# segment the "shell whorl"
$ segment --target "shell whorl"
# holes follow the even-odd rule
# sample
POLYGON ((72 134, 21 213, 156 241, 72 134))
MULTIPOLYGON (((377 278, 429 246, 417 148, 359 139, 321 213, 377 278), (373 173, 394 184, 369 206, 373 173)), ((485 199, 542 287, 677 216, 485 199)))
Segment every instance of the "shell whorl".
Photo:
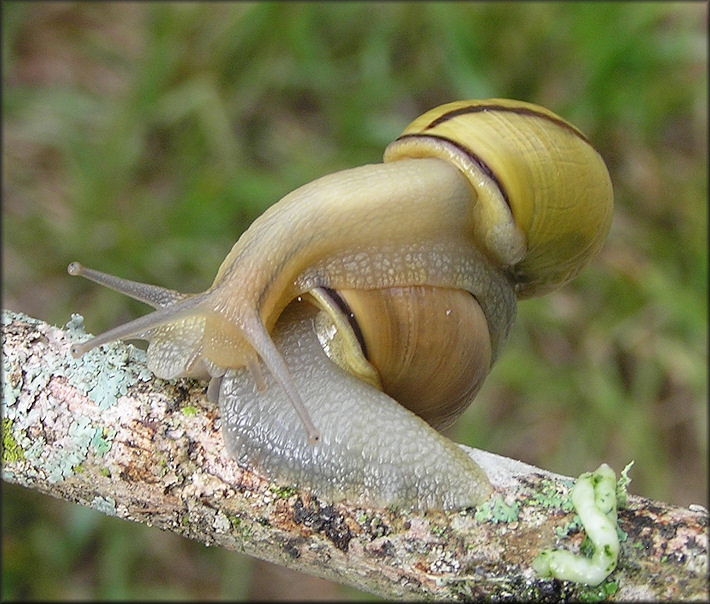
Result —
POLYGON ((533 104, 503 99, 491 99, 479 101, 463 101, 446 104, 425 113, 410 124, 398 138, 385 149, 384 162, 405 158, 438 157, 452 162, 465 174, 476 193, 477 200, 472 209, 477 227, 474 235, 482 249, 513 276, 518 297, 529 297, 543 294, 571 280, 600 249, 610 229, 613 204, 612 186, 604 161, 579 130, 549 110, 533 104))
MULTIPOLYGON (((313 290, 309 292, 318 307, 325 311, 318 315, 315 328, 322 346, 331 360, 348 372, 387 394, 435 428, 440 430, 451 425, 472 401, 490 370, 492 363, 491 337, 486 317, 476 298, 466 290, 417 286, 408 288, 390 288, 370 290, 313 290)), ((515 307, 510 305, 506 312, 514 313, 515 307)))

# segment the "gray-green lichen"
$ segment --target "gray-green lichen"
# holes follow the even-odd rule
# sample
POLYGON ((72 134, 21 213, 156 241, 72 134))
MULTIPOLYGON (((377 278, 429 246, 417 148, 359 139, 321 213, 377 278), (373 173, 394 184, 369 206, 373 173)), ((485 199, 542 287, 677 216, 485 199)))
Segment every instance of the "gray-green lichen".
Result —
POLYGON ((96 428, 93 436, 91 440, 91 444, 98 456, 102 457, 110 449, 112 441, 116 434, 116 429, 110 428, 96 428))
POLYGON ((574 510, 574 506, 569 496, 569 492, 562 487, 572 488, 575 482, 571 480, 563 480, 556 483, 552 481, 548 481, 541 483, 538 490, 534 492, 530 501, 545 509, 559 509, 566 512, 570 512, 574 510))
MULTIPOLYGON (((21 382, 21 375, 17 372, 12 372, 12 367, 6 357, 3 357, 3 396, 2 394, 3 408, 4 412, 14 407, 20 392, 21 382)), ((6 419, 9 416, 5 415, 6 419)))
MULTIPOLYGON (((73 359, 69 354, 65 371, 57 374, 66 376, 72 385, 84 393, 103 410, 115 405, 119 397, 125 395, 129 387, 139 381, 146 381, 152 378, 152 374, 145 365, 145 351, 119 343, 111 343, 89 352, 78 359, 73 359)), ((69 337, 73 340, 80 341, 88 339, 83 329, 83 317, 74 313, 66 326, 69 337)))
POLYGON ((64 340, 85 339, 81 315, 72 315, 64 333, 43 323, 20 314, 3 311, 2 320, 5 338, 15 338, 20 345, 11 346, 3 358, 3 392, 2 405, 4 449, 3 462, 27 459, 42 472, 50 483, 57 483, 74 474, 91 452, 101 457, 109 451, 116 433, 115 429, 106 427, 100 419, 101 412, 112 408, 133 384, 150 379, 153 375, 145 366, 144 351, 119 343, 106 345, 77 359, 70 356, 67 346, 56 346, 64 340), (90 408, 69 409, 64 402, 55 399, 50 382, 62 377, 71 387, 84 394, 96 405, 95 411, 90 408), (61 436, 48 447, 42 425, 59 426, 61 436))
POLYGON ((116 502, 113 498, 109 497, 105 497, 95 496, 90 505, 95 510, 110 516, 117 516, 116 502))
POLYGON ((477 510, 474 517, 478 522, 509 523, 517 521, 519 517, 520 503, 516 501, 511 504, 506 503, 500 495, 496 494, 488 500, 483 503, 477 510))
POLYGON ((81 464, 86 458, 95 430, 87 416, 81 416, 69 426, 68 436, 61 447, 52 447, 44 459, 44 464, 47 471, 47 480, 51 483, 59 482, 70 476, 75 472, 75 468, 81 464))

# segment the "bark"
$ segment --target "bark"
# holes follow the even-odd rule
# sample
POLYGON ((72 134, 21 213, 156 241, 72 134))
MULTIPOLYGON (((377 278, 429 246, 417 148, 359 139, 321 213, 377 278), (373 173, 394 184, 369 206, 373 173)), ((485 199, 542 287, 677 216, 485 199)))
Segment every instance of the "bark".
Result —
POLYGON ((607 597, 612 600, 708 600, 707 561, 708 511, 698 505, 687 509, 631 495, 619 514, 619 527, 625 534, 618 566, 606 582, 596 588, 537 577, 530 564, 540 551, 556 547, 578 552, 585 533, 574 525, 568 494, 573 480, 482 451, 467 449, 488 474, 497 492, 482 507, 454 512, 411 512, 399 509, 374 509, 343 502, 322 501, 289 485, 276 485, 241 467, 227 456, 222 440, 218 407, 206 401, 205 384, 186 379, 169 382, 154 378, 144 365, 142 351, 119 343, 103 347, 75 361, 67 352, 71 341, 81 329, 81 317, 74 316, 64 331, 23 315, 3 311, 2 479, 120 517, 156 526, 208 544, 220 546, 393 599, 570 599, 607 597))

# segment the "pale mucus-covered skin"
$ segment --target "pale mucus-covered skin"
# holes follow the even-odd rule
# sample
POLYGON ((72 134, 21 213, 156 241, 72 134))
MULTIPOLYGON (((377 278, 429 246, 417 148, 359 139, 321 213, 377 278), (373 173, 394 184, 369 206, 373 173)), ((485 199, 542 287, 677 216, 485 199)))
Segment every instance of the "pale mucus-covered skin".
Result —
POLYGON ((453 442, 440 436, 427 423, 386 395, 351 375, 328 360, 313 328, 316 309, 305 301, 291 303, 272 333, 277 346, 283 353, 296 385, 305 401, 319 400, 316 423, 322 437, 318 443, 304 447, 293 437, 300 432, 299 421, 292 408, 284 403, 282 394, 271 377, 267 376, 267 390, 257 396, 245 370, 229 370, 222 382, 220 394, 224 437, 230 454, 242 463, 253 466, 275 479, 287 480, 289 484, 306 485, 317 495, 328 500, 346 499, 352 502, 379 506, 416 501, 421 508, 457 508, 469 506, 490 491, 487 478, 469 456, 453 442))
POLYGON ((376 341, 382 325, 366 309, 393 306, 402 325, 392 330, 402 360, 431 359, 444 367, 434 401, 418 401, 418 389, 398 401, 416 413, 425 408, 434 426, 438 407, 449 423, 468 405, 499 353, 515 318, 516 294, 531 297, 569 281, 599 249, 610 227, 612 190, 603 160, 576 129, 545 109, 525 103, 497 99, 446 104, 419 117, 385 152, 385 163, 346 170, 319 179, 292 192, 257 219, 232 248, 207 292, 191 295, 122 280, 71 264, 68 272, 85 276, 151 304, 159 310, 74 347, 76 356, 111 339, 135 337, 149 340, 148 366, 158 377, 212 376, 209 392, 221 401, 226 443, 242 463, 258 467, 274 478, 333 498, 346 496, 379 505, 396 504, 422 508, 476 505, 491 491, 486 476, 451 443, 378 390, 390 371, 407 372, 407 362, 381 367, 367 352, 388 347, 376 341), (331 322, 328 328, 304 311, 283 313, 289 304, 305 293, 331 322), (446 366, 469 367, 473 381, 460 391, 457 380, 447 380, 446 366), (314 345, 333 325, 337 333, 325 356, 314 345), (432 321, 441 326, 441 338, 430 327, 427 338, 418 338, 419 328, 432 321), (305 362, 302 350, 317 364, 317 369, 305 362), (357 383, 342 367, 365 381, 357 383))

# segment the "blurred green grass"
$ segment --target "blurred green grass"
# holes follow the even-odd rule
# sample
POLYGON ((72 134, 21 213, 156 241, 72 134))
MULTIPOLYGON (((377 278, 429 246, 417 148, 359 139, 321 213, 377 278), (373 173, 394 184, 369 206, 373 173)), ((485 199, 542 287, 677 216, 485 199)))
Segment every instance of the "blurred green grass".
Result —
MULTIPOLYGON (((631 492, 683 505, 707 502, 707 3, 287 3, 6 3, 2 3, 3 117, 3 306, 61 325, 79 311, 94 334, 145 312, 144 306, 65 275, 72 259, 121 276, 187 291, 204 290, 241 231, 268 206, 296 187, 332 171, 380 160, 383 149, 415 116, 444 101, 494 96, 520 98, 550 107, 582 129, 606 159, 615 188, 615 216, 609 240, 599 258, 570 285, 548 297, 522 302, 510 342, 475 403, 455 428, 454 439, 574 476, 606 460, 618 471, 633 458, 631 492)), ((2 599, 111 598, 247 598, 249 560, 3 485, 2 599)))

